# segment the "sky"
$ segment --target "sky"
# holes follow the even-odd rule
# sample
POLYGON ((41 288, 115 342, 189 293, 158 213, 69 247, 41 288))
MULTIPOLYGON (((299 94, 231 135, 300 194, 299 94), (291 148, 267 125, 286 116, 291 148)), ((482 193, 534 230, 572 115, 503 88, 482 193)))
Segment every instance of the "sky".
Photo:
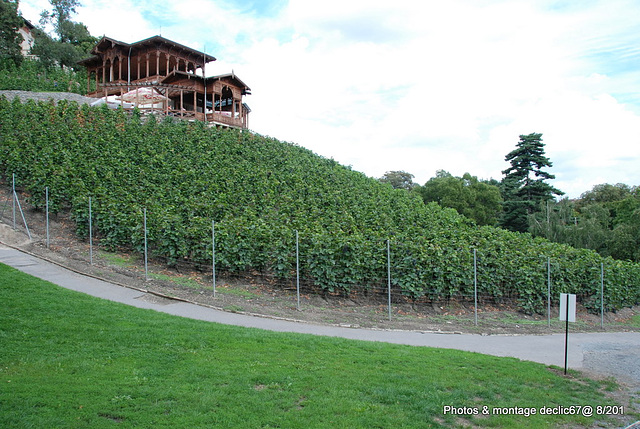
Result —
MULTIPOLYGON (((84 23, 95 37, 105 36, 128 43, 159 35, 217 57, 217 61, 207 64, 207 76, 233 72, 253 90, 244 100, 252 110, 248 124, 254 132, 297 144, 373 177, 380 177, 387 171, 401 170, 413 174, 415 183, 423 184, 442 169, 458 177, 467 172, 481 179, 502 179, 502 171, 510 167, 504 157, 515 148, 521 134, 542 133, 546 154, 554 166, 545 170, 557 177, 549 182, 572 199, 600 183, 640 185, 640 0, 393 0, 325 0, 321 2, 302 0, 180 0, 83 0, 73 20, 84 23)), ((37 24, 41 10, 51 8, 47 0, 20 0, 19 8, 24 17, 37 24)))

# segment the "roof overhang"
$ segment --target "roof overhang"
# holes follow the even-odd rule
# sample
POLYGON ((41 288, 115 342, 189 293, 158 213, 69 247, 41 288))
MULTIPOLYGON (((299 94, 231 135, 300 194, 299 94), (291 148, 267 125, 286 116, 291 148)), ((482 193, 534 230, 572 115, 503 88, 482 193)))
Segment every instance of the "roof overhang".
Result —
POLYGON ((192 58, 193 62, 201 66, 208 62, 216 61, 215 57, 206 53, 188 47, 160 36, 154 36, 131 44, 123 42, 104 36, 98 42, 90 52, 95 56, 79 61, 78 64, 88 66, 101 59, 99 55, 108 49, 120 46, 123 51, 128 51, 132 53, 145 48, 154 47, 168 47, 180 55, 192 58))
POLYGON ((225 81, 241 89, 243 95, 251 95, 251 89, 239 78, 234 74, 236 73, 231 73, 203 78, 202 76, 195 75, 190 73, 186 73, 181 71, 172 71, 162 82, 168 83, 172 82, 180 78, 185 78, 197 80, 202 82, 207 83, 219 80, 221 81, 225 81))
POLYGON ((236 86, 243 89, 243 94, 251 95, 251 90, 239 77, 232 72, 232 73, 208 77, 206 79, 207 81, 218 80, 224 80, 228 81, 232 83, 236 86))

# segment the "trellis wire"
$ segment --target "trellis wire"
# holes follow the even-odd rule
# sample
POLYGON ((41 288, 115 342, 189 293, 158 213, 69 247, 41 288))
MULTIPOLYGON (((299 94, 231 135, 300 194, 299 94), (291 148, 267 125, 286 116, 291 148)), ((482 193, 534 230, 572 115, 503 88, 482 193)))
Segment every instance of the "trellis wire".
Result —
POLYGON ((215 255, 216 257, 215 250, 215 220, 213 220, 212 223, 212 272, 213 294, 214 299, 216 296, 216 264, 215 255))
MULTIPOLYGON (((391 257, 390 240, 386 240, 387 254, 387 281, 386 287, 388 318, 392 320, 392 296, 393 291, 391 285, 391 257)), ((478 324, 478 302, 480 297, 478 293, 478 261, 477 249, 473 249, 473 258, 474 264, 473 273, 474 291, 473 295, 474 305, 474 320, 476 327, 478 324)), ((300 310, 300 300, 301 288, 299 248, 299 231, 296 230, 296 290, 297 310, 300 310)), ((547 256, 547 315, 549 328, 551 328, 551 297, 552 275, 551 258, 547 256)), ((214 298, 216 294, 217 278, 215 238, 215 221, 212 221, 212 277, 214 298)), ((144 218, 143 222, 144 236, 145 280, 149 280, 148 267, 148 238, 147 211, 144 207, 144 218)), ((14 207, 20 211, 27 232, 31 240, 31 234, 26 221, 25 214, 20 203, 16 189, 15 175, 14 173, 12 187, 12 200, 14 207)), ((90 253, 90 263, 93 264, 93 223, 92 218, 93 202, 92 198, 88 196, 89 208, 89 231, 90 253)), ((601 263, 600 278, 601 328, 604 328, 604 263, 601 263)), ((50 244, 49 205, 49 188, 45 187, 46 243, 48 248, 50 244)), ((438 302, 431 299, 456 299, 461 298, 469 302, 471 297, 463 294, 457 294, 449 297, 444 296, 426 297, 427 302, 438 302)), ((360 289, 353 289, 357 295, 358 290, 364 291, 369 290, 379 294, 383 294, 382 281, 379 287, 370 285, 360 289)), ((399 291, 397 295, 400 300, 405 297, 399 291)), ((347 294, 353 293, 349 287, 345 289, 347 294)), ((13 214, 13 220, 15 225, 17 212, 13 214)), ((483 296, 483 299, 493 299, 493 296, 483 296)), ((4 204, 5 209, 8 204, 8 198, 4 204)), ((249 271, 248 276, 254 273, 249 271)), ((275 281, 286 281, 283 279, 275 281)), ((352 285, 358 287, 361 285, 352 285)))
POLYGON ((16 203, 15 205, 16 200, 15 179, 15 173, 13 173, 12 176, 12 190, 13 220, 13 229, 16 230, 16 203))
POLYGON ((474 247, 473 251, 474 273, 474 295, 475 317, 475 326, 479 325, 478 324, 478 309, 477 288, 477 251, 474 247))
POLYGON ((45 197, 46 217, 46 247, 49 248, 50 246, 50 241, 49 220, 49 187, 45 187, 45 197))
POLYGON ((20 212, 29 240, 33 240, 23 211, 15 189, 15 174, 13 174, 13 199, 14 203, 13 212, 13 225, 14 231, 16 228, 16 216, 15 209, 16 203, 20 212))
POLYGON ((297 230, 295 235, 296 239, 296 283, 297 305, 297 310, 300 311, 300 277, 299 272, 300 274, 299 265, 299 234, 297 230))
POLYGON ((392 318, 391 299, 391 268, 390 245, 390 241, 391 240, 387 239, 387 271, 388 293, 388 317, 390 322, 392 318))
POLYGON ((92 200, 90 196, 89 199, 89 233, 90 253, 90 264, 93 265, 93 246, 92 225, 92 200))
POLYGON ((18 207, 21 214, 22 219, 28 236, 31 241, 32 237, 29 228, 27 224, 26 219, 19 200, 17 196, 14 191, 14 197, 18 207))
POLYGON ((551 266, 550 259, 548 256, 547 261, 547 279, 548 287, 547 306, 547 310, 548 326, 550 329, 551 325, 551 266))
POLYGON ((601 328, 605 327, 604 326, 604 263, 601 263, 601 315, 601 328))
POLYGON ((146 208, 144 208, 143 212, 143 216, 144 242, 144 256, 145 276, 145 280, 148 281, 149 280, 148 273, 148 256, 147 235, 147 213, 146 208))

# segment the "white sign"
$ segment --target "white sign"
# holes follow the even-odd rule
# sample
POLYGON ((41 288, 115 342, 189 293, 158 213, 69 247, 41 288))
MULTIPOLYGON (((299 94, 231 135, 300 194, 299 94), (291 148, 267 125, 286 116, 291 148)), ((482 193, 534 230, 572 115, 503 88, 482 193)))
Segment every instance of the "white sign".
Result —
POLYGON ((568 315, 568 322, 576 322, 576 294, 568 294, 562 293, 560 296, 560 300, 559 321, 566 321, 568 315), (567 304, 568 306, 568 314, 567 311, 567 304))

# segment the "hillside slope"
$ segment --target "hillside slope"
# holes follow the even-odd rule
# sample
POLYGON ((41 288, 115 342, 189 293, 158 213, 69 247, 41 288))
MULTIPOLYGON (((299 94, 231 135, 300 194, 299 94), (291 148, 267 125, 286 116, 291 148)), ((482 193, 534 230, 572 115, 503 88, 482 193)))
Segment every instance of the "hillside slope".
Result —
POLYGON ((102 246, 143 249, 143 212, 146 208, 149 240, 153 255, 165 257, 170 265, 184 260, 205 264, 212 260, 212 221, 216 222, 216 266, 233 273, 251 270, 286 279, 295 274, 295 230, 299 233, 302 276, 324 291, 348 291, 354 288, 366 289, 386 282, 387 264, 386 241, 390 240, 392 263, 392 284, 412 299, 442 299, 473 294, 473 249, 478 250, 478 289, 481 296, 518 298, 525 311, 540 311, 546 303, 547 281, 546 258, 552 258, 554 292, 577 292, 585 306, 599 310, 600 263, 606 263, 605 304, 609 310, 640 302, 640 265, 600 258, 595 252, 576 249, 489 227, 478 228, 452 210, 423 204, 419 198, 395 189, 296 145, 245 132, 211 129, 201 123, 143 120, 138 116, 64 102, 58 104, 10 101, 0 97, 0 167, 6 180, 15 172, 19 185, 36 207, 44 207, 44 187, 49 187, 51 210, 72 209, 81 237, 88 234, 88 200, 92 198, 93 224, 102 246))

